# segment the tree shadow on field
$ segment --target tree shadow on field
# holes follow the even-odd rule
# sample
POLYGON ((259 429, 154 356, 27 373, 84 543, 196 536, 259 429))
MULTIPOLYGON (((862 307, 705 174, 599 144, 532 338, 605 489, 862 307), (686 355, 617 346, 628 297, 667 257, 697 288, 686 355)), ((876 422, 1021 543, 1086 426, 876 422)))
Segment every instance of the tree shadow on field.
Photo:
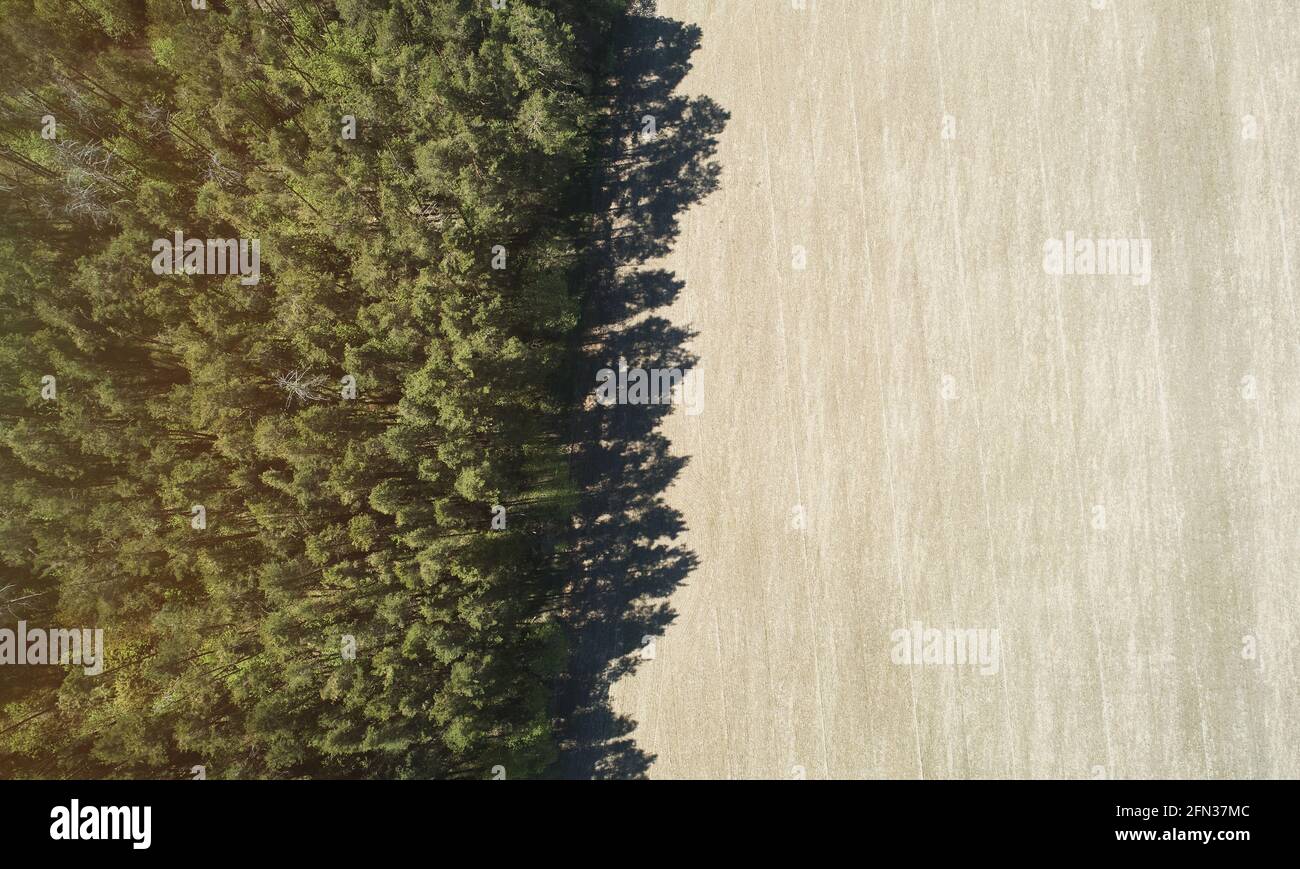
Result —
POLYGON ((612 710, 608 689, 639 666, 643 638, 660 635, 677 616, 666 598, 697 564, 696 556, 676 540, 686 527, 680 513, 666 504, 663 493, 688 460, 671 454, 668 440, 657 430, 670 405, 597 405, 593 398, 597 370, 616 367, 621 356, 630 367, 687 369, 698 362, 684 347, 694 334, 651 312, 673 302, 685 284, 673 274, 645 264, 669 252, 679 235, 679 216, 717 187, 720 166, 712 160, 728 113, 707 97, 686 98, 675 94, 701 41, 700 29, 655 15, 652 3, 640 0, 615 33, 614 76, 607 83, 609 122, 601 147, 605 156, 594 194, 594 218, 586 279, 584 320, 574 366, 576 389, 570 469, 581 496, 574 526, 566 618, 572 648, 569 670, 558 688, 557 704, 561 722, 561 754, 553 773, 564 778, 643 778, 653 758, 637 747, 631 735, 636 723, 612 710), (647 116, 653 118, 655 134, 646 137, 647 116))

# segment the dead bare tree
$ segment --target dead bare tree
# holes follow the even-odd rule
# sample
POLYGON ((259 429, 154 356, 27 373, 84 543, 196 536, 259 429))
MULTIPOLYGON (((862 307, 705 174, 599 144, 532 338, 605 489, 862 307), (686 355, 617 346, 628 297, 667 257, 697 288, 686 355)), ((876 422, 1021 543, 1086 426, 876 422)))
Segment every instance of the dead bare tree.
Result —
POLYGON ((277 387, 286 393, 286 407, 291 406, 295 400, 304 403, 312 401, 323 401, 328 400, 329 396, 324 389, 327 379, 324 375, 314 375, 299 369, 276 375, 275 382, 277 387))

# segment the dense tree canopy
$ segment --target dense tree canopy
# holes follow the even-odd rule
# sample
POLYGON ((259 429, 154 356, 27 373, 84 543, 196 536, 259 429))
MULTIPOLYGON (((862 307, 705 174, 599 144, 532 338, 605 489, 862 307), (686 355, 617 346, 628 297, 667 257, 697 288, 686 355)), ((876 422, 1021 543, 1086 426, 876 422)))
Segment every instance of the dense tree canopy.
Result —
POLYGON ((0 554, 0 623, 104 628, 106 663, 97 677, 72 666, 0 667, 0 777, 188 776, 200 764, 210 777, 481 777, 499 763, 514 777, 539 773, 554 759, 547 683, 564 661, 564 639, 548 612, 570 496, 557 434, 565 350, 579 307, 569 281, 596 109, 591 94, 609 29, 625 0, 422 0, 256 0, 197 4, 175 0, 0 0, 0 554), (192 239, 258 239, 261 277, 252 285, 236 274, 155 274, 151 244, 180 232, 192 239))

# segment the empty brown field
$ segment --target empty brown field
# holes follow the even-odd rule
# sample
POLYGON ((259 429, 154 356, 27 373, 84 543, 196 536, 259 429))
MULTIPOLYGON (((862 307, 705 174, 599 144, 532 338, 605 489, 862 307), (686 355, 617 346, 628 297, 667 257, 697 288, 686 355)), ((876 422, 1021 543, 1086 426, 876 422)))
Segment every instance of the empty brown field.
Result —
MULTIPOLYGON (((726 114, 715 125, 712 184, 682 202, 660 243, 616 258, 599 304, 612 311, 636 274, 664 276, 674 287, 604 330, 616 334, 651 316, 681 337, 680 354, 704 376, 699 414, 676 408, 653 426, 674 469, 653 498, 678 522, 638 530, 639 508, 614 517, 649 550, 680 557, 669 582, 637 587, 636 569, 607 566, 646 620, 624 624, 602 673, 606 723, 579 727, 589 752, 617 745, 642 759, 633 772, 659 778, 982 778, 1294 777, 1300 775, 1300 353, 1296 296, 1300 9, 1290 2, 940 2, 936 0, 785 0, 663 0, 631 24, 623 38, 652 56, 667 32, 697 33, 678 77, 665 81, 687 110, 661 119, 652 143, 630 144, 614 173, 688 146, 705 97, 726 114), (1045 242, 1075 238, 1149 241, 1149 273, 1054 274, 1043 266, 1045 242), (997 631, 997 662, 898 662, 896 630, 997 631)), ((611 233, 633 238, 653 226, 655 189, 634 190, 608 216, 611 233)), ((615 115, 636 126, 643 107, 621 103, 615 115)), ((590 406, 583 415, 635 414, 639 409, 590 406)), ((576 774, 618 774, 600 761, 576 774)))

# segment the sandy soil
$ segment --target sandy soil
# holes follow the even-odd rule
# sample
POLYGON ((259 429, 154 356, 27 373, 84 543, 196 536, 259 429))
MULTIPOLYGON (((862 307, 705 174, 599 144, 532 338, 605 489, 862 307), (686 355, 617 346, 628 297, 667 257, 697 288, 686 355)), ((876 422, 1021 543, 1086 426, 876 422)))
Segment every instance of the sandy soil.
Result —
MULTIPOLYGON (((679 466, 657 496, 679 523, 653 543, 687 557, 673 581, 637 598, 660 615, 646 630, 653 652, 623 625, 604 700, 620 728, 587 735, 639 753, 649 777, 1300 777, 1300 484, 1296 210, 1300 100, 1300 8, 1290 2, 809 0, 801 11, 789 0, 659 0, 657 15, 632 28, 629 39, 661 40, 665 21, 700 29, 689 72, 671 87, 684 100, 708 97, 729 114, 716 136, 716 188, 683 205, 661 248, 618 262, 619 271, 671 275, 678 290, 644 307, 680 330, 706 387, 698 416, 676 409, 657 424, 679 466), (1073 236, 1151 240, 1150 282, 1119 275, 1051 275, 1043 269, 1043 242, 1073 236), (920 622, 924 628, 997 630, 1001 650, 995 674, 966 664, 897 664, 892 633, 920 622)), ((667 117, 656 135, 666 149, 682 134, 667 117)), ((615 222, 642 226, 634 208, 615 222)), ((642 107, 620 106, 632 127, 642 107)))

